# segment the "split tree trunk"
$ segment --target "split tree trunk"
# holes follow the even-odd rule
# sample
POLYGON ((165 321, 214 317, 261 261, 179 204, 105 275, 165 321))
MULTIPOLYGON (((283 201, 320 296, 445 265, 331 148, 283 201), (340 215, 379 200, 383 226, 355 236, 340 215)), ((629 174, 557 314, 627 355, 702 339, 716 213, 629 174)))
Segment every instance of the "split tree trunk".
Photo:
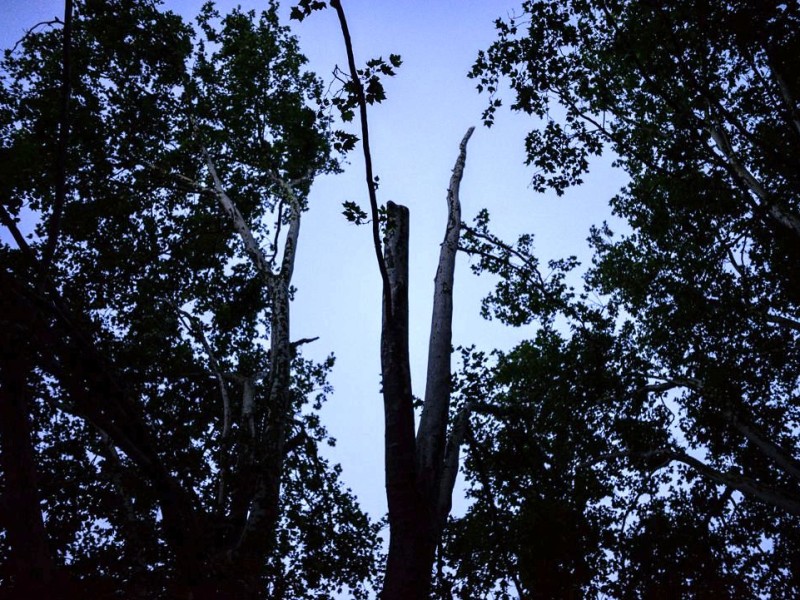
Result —
MULTIPOLYGON (((448 221, 435 281, 434 303, 430 337, 426 390, 419 430, 415 437, 408 343, 408 208, 387 202, 387 232, 383 247, 389 288, 384 287, 384 309, 381 346, 381 355, 385 421, 386 484, 390 531, 389 551, 382 600, 423 600, 429 597, 435 550, 449 512, 454 481, 453 460, 457 468, 459 439, 446 440, 451 388, 452 299, 455 259, 459 241, 460 221, 459 188, 466 158, 466 146, 473 131, 471 127, 463 138, 448 192, 448 221)), ((452 437, 460 437, 462 428, 454 428, 452 437)))

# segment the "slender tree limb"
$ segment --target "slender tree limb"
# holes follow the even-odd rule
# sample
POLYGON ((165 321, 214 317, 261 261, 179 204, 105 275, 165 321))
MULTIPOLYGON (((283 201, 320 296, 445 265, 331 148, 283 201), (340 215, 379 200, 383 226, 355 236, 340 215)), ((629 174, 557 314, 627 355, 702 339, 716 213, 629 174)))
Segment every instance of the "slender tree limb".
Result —
POLYGON ((417 474, 419 484, 435 509, 441 489, 440 480, 450 404, 453 296, 455 262, 458 249, 461 220, 461 210, 459 192, 465 166, 467 145, 475 127, 470 127, 462 139, 447 194, 448 218, 444 240, 441 246, 439 261, 434 283, 434 295, 429 342, 427 372, 424 403, 416 438, 417 474))
POLYGON ((683 451, 669 448, 663 448, 645 452, 623 451, 608 453, 578 464, 575 468, 585 468, 598 463, 619 458, 636 458, 650 462, 653 471, 663 468, 674 462, 679 462, 689 467, 711 480, 739 491, 747 496, 752 497, 779 508, 793 515, 800 515, 800 498, 766 486, 749 477, 738 474, 721 472, 683 451))
POLYGON ((796 331, 800 331, 800 321, 795 320, 781 315, 768 315, 766 318, 767 322, 787 327, 796 331))
POLYGON ((714 481, 731 487, 745 494, 782 509, 796 516, 800 516, 800 499, 789 496, 784 493, 766 486, 751 478, 736 474, 726 474, 716 470, 697 459, 683 452, 666 453, 668 458, 690 466, 696 471, 714 481))
POLYGON ((212 177, 217 198, 224 211, 230 218, 235 231, 239 234, 248 255, 259 273, 267 284, 271 284, 274 277, 267 258, 259 245, 241 213, 226 192, 209 153, 204 149, 207 166, 212 177))
POLYGON ((362 147, 365 164, 365 174, 371 210, 373 242, 375 252, 383 285, 383 299, 387 314, 392 314, 391 296, 389 292, 390 283, 384 258, 380 236, 380 224, 375 180, 373 171, 367 114, 367 107, 364 91, 355 62, 353 47, 348 25, 340 0, 331 0, 331 7, 335 9, 338 17, 345 44, 350 74, 350 81, 353 86, 358 104, 362 137, 362 147))
POLYGON ((714 141, 715 145, 726 161, 730 168, 749 190, 760 200, 761 204, 774 219, 792 232, 796 236, 800 237, 800 220, 795 216, 788 213, 780 207, 770 201, 767 191, 751 172, 741 163, 727 138, 720 128, 711 124, 707 124, 707 130, 714 141))
POLYGON ((772 460, 783 470, 792 477, 800 481, 800 464, 787 452, 772 442, 763 437, 755 428, 744 423, 731 414, 728 414, 733 426, 772 460))
POLYGON ((103 429, 96 428, 106 451, 106 459, 111 465, 109 476, 113 485, 122 501, 124 519, 130 531, 134 532, 134 539, 126 538, 126 542, 133 554, 136 573, 142 573, 146 571, 147 567, 144 555, 144 548, 139 538, 138 532, 140 528, 141 521, 137 515, 130 495, 123 482, 122 473, 123 467, 120 455, 112 439, 103 429))
POLYGON ((291 343, 291 348, 295 351, 299 346, 315 342, 320 338, 316 336, 312 338, 301 338, 291 343))
POLYGON ((4 206, 0 205, 0 222, 8 229, 19 249, 28 261, 37 271, 41 272, 41 267, 34 254, 31 248, 18 228, 14 219, 8 212, 4 206))
POLYGON ((778 86, 790 117, 791 123, 793 124, 795 132, 800 136, 800 114, 798 114, 798 104, 793 96, 791 91, 783 75, 772 65, 770 65, 770 70, 778 86))
POLYGON ((199 182, 182 174, 169 171, 149 161, 144 161, 142 164, 149 169, 158 173, 166 177, 174 179, 188 186, 193 191, 199 193, 211 194, 216 195, 216 191, 207 187, 199 182))
POLYGON ((184 321, 187 329, 193 333, 196 339, 200 341, 208 358, 213 372, 217 380, 223 407, 223 424, 220 436, 219 467, 217 501, 217 508, 220 512, 224 504, 226 480, 228 472, 227 461, 228 444, 231 428, 231 404, 224 375, 204 331, 202 322, 194 315, 172 304, 184 321))
POLYGON ((473 408, 473 403, 467 403, 457 412, 445 449, 438 493, 436 512, 439 532, 445 526, 452 507, 452 496, 459 469, 461 444, 466 443, 470 425, 469 419, 473 408))
POLYGON ((534 260, 531 256, 527 256, 515 248, 492 235, 485 234, 468 225, 464 224, 463 227, 470 235, 500 249, 511 257, 517 258, 523 265, 516 265, 510 262, 503 263, 502 259, 491 254, 469 248, 462 248, 462 250, 468 254, 476 254, 485 258, 507 265, 518 274, 528 280, 532 280, 531 275, 535 276, 535 281, 531 281, 543 294, 547 294, 546 284, 546 280, 542 275, 538 268, 533 265, 534 260))
POLYGON ((15 42, 14 46, 11 48, 10 52, 13 54, 21 44, 23 44, 28 37, 33 34, 36 29, 42 26, 64 25, 64 22, 59 17, 55 17, 50 20, 41 21, 37 23, 25 31, 25 32, 21 38, 15 42))
POLYGON ((59 112, 59 124, 56 157, 55 188, 55 200, 48 227, 47 237, 43 252, 42 265, 42 273, 46 274, 50 269, 60 233, 61 221, 67 190, 66 165, 67 161, 69 134, 69 107, 71 92, 71 49, 73 0, 65 0, 62 55, 61 94, 59 112))

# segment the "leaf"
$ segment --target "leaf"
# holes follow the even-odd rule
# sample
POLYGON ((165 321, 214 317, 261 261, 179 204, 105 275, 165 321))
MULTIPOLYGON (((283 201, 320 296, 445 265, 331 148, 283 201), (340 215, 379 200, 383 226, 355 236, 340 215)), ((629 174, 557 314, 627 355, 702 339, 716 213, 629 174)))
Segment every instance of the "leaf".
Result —
POLYGON ((360 225, 368 222, 368 215, 357 203, 350 201, 345 201, 343 204, 344 209, 342 213, 348 221, 357 225, 360 225))

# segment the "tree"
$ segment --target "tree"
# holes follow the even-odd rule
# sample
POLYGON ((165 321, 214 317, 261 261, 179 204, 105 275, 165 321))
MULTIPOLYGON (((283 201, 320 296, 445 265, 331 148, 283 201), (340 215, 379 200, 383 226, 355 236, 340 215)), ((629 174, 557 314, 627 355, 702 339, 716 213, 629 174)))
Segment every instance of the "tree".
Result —
MULTIPOLYGON (((448 218, 436 275, 425 393, 419 424, 415 431, 415 400, 411 387, 408 340, 408 249, 409 213, 406 207, 390 202, 380 207, 377 197, 377 178, 373 172, 367 112, 368 105, 381 102, 386 96, 380 77, 393 75, 402 60, 396 55, 391 55, 388 63, 380 58, 367 61, 366 67, 359 69, 355 60, 349 28, 341 2, 334 0, 328 5, 336 11, 342 32, 348 60, 342 94, 333 101, 344 121, 351 121, 358 113, 369 203, 369 214, 354 203, 345 203, 345 215, 357 224, 371 219, 374 249, 382 282, 382 301, 381 368, 385 423, 385 470, 390 536, 386 568, 381 596, 384 600, 429 598, 434 560, 450 510, 463 434, 463 419, 450 421, 453 283, 455 261, 460 235, 460 210, 459 191, 466 159, 466 147, 474 129, 470 127, 462 140, 447 194, 448 218)), ((292 9, 292 17, 300 20, 328 6, 325 2, 304 0, 292 9)))
MULTIPOLYGON (((497 22, 498 40, 479 56, 471 74, 491 97, 485 116, 490 125, 509 85, 513 108, 538 118, 540 125, 525 138, 528 163, 535 167, 533 189, 564 194, 591 166, 591 157, 610 150, 631 180, 610 203, 616 215, 626 220, 631 232, 618 237, 606 225, 593 230, 594 264, 587 275, 587 291, 604 297, 606 315, 616 320, 616 344, 631 345, 637 360, 610 363, 608 369, 633 376, 624 394, 593 400, 616 418, 601 431, 616 445, 613 452, 575 448, 577 456, 604 469, 603 478, 631 496, 615 545, 615 579, 605 579, 605 593, 644 596, 656 589, 683 596, 748 593, 784 597, 798 594, 797 521, 800 497, 798 461, 798 244, 800 233, 797 169, 793 162, 799 143, 798 3, 751 4, 729 1, 655 3, 627 1, 554 2, 524 1, 521 16, 497 22), (626 478, 623 466, 638 476, 626 478)), ((575 305, 590 306, 587 295, 563 299, 547 292, 527 239, 509 246, 493 238, 487 249, 478 237, 471 251, 487 255, 482 266, 504 277, 487 306, 514 325, 557 314, 575 323, 575 305)), ((543 376, 548 381, 575 368, 569 365, 543 376)), ((495 444, 516 430, 508 427, 495 444)))
POLYGON ((301 68, 305 62, 288 30, 279 24, 275 2, 259 16, 237 10, 222 18, 209 3, 201 11, 195 33, 174 14, 159 11, 154 2, 68 3, 63 27, 29 32, 18 51, 5 54, 0 105, 2 120, 2 222, 14 243, 2 246, 2 410, 13 417, 2 429, 4 515, 23 514, 19 523, 8 517, 2 524, 9 546, 2 574, 3 587, 23 596, 31 579, 26 563, 35 566, 53 596, 72 588, 97 595, 204 597, 319 597, 346 586, 359 598, 373 574, 377 527, 370 523, 338 479, 340 469, 318 456, 317 443, 329 439, 316 414, 329 388, 325 379, 334 358, 317 365, 299 356, 303 340, 290 339, 291 280, 301 218, 314 175, 337 170, 327 116, 320 109, 321 83, 301 68), (31 237, 20 231, 20 219, 37 220, 31 237), (20 524, 31 528, 36 544, 26 545, 20 524))

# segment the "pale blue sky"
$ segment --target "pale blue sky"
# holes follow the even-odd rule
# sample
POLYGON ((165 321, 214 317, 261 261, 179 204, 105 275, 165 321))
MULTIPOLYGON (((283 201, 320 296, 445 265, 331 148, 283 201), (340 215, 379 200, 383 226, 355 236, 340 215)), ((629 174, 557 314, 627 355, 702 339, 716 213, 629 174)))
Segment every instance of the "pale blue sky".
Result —
MULTIPOLYGON (((411 210, 411 356, 415 395, 422 396, 434 274, 446 217, 445 193, 459 142, 469 125, 479 126, 471 140, 461 192, 464 220, 470 221, 482 206, 491 210, 495 231, 510 241, 522 233, 535 233, 538 254, 543 260, 574 254, 588 260, 586 241, 590 225, 608 218, 607 201, 625 180, 600 160, 584 185, 560 197, 534 194, 528 186, 531 171, 524 164, 524 133, 536 124, 529 118, 500 111, 495 126, 489 130, 479 125, 485 102, 466 75, 478 51, 494 39, 494 20, 515 10, 518 0, 343 0, 358 62, 396 52, 405 60, 396 77, 386 83, 388 100, 370 111, 373 161, 381 182, 378 199, 406 204, 411 210)), ((321 358, 334 351, 338 360, 331 379, 335 389, 321 417, 339 443, 328 455, 344 467, 343 479, 375 519, 386 511, 383 476, 383 420, 379 384, 380 286, 368 228, 349 225, 341 215, 341 203, 347 199, 367 203, 359 148, 344 174, 319 179, 312 190, 309 213, 304 217, 294 283, 299 288, 292 318, 293 338, 319 336, 320 340, 304 348, 305 355, 321 358)), ((454 346, 474 344, 483 349, 508 348, 532 334, 533 328, 512 330, 479 318, 480 299, 490 290, 491 281, 472 276, 465 256, 458 256, 455 290, 454 346)), ((346 64, 336 14, 326 10, 291 26, 313 70, 328 81, 335 64, 346 64)), ((52 0, 0 0, 4 22, 0 27, 0 47, 9 47, 30 25, 64 12, 60 2, 52 0)), ((197 0, 169 0, 164 4, 191 19, 203 2, 197 0)), ((463 511, 464 502, 456 497, 453 510, 463 511)), ((259 8, 259 2, 240 2, 246 8, 259 8)), ((236 2, 219 2, 221 12, 236 2)), ((287 16, 291 3, 285 2, 282 11, 287 16)))

